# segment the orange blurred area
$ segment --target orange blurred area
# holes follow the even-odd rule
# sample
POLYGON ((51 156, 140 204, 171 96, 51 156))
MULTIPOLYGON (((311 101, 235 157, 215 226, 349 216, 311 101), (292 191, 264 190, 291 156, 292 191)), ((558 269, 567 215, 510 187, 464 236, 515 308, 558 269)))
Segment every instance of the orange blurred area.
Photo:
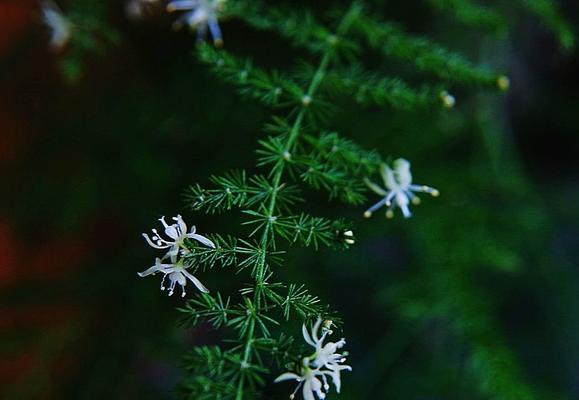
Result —
MULTIPOLYGON (((54 398, 51 393, 55 383, 63 380, 73 361, 65 359, 64 354, 70 354, 70 348, 74 346, 79 310, 69 304, 67 300, 50 300, 40 303, 32 298, 16 305, 10 304, 0 306, 0 336, 3 345, 0 349, 0 397, 45 399, 54 398)), ((87 251, 86 241, 77 237, 46 237, 29 243, 21 240, 11 223, 12 216, 3 209, 0 213, 0 292, 19 292, 26 298, 35 292, 29 287, 36 285, 58 285, 58 281, 64 279, 78 269, 87 251)), ((4 78, 0 83, 0 173, 10 176, 12 167, 24 161, 24 149, 34 140, 27 116, 14 102, 14 97, 21 86, 20 78, 4 78)), ((40 29, 38 0, 0 0, 0 65, 10 57, 20 43, 35 29, 40 29)))
POLYGON ((0 221, 0 266, 0 288, 12 284, 18 280, 37 280, 48 281, 64 278, 78 265, 82 262, 83 256, 87 251, 87 246, 84 241, 77 239, 58 238, 50 239, 45 242, 37 242, 31 246, 17 241, 8 223, 0 221), (27 255, 22 257, 22 253, 27 255))
POLYGON ((1 288, 15 281, 18 271, 17 265, 18 249, 17 244, 8 224, 4 222, 0 222, 0 288, 1 288))
POLYGON ((9 51, 14 41, 24 34, 29 25, 33 23, 38 14, 38 9, 37 2, 33 0, 3 0, 0 3, 0 60, 8 50, 9 51))
MULTIPOLYGON (((37 2, 33 0, 2 0, 0 3, 0 65, 8 56, 17 42, 25 36, 29 28, 39 17, 37 2)), ((12 159, 15 155, 16 150, 24 135, 23 129, 24 125, 24 121, 16 115, 10 108, 11 99, 5 94, 0 91, 0 132, 0 167, 5 162, 12 159)), ((11 82, 2 81, 0 87, 11 84, 11 82)))

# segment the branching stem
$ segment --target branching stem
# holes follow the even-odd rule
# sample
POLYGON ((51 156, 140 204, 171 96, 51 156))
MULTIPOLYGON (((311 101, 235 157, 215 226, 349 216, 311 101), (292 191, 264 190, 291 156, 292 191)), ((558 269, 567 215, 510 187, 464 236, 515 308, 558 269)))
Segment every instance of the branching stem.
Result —
MULTIPOLYGON (((308 87, 305 96, 312 101, 316 92, 326 75, 330 62, 335 51, 335 44, 340 36, 345 34, 349 27, 353 17, 359 10, 357 3, 353 3, 349 10, 342 19, 338 27, 336 36, 332 37, 332 41, 328 41, 328 46, 325 50, 319 65, 308 87)), ((259 287, 265 283, 266 269, 266 257, 267 251, 270 246, 269 235, 274 222, 271 218, 266 224, 260 241, 261 255, 256 271, 255 278, 254 305, 258 311, 261 307, 261 298, 259 294, 259 287)), ((302 125, 307 112, 308 105, 305 102, 298 113, 290 131, 285 147, 290 154, 295 145, 302 129, 302 125)), ((267 216, 270 217, 274 216, 276 205, 277 195, 282 184, 281 183, 285 168, 285 164, 276 170, 272 180, 272 194, 267 209, 267 216)), ((251 361, 252 347, 254 340, 255 324, 255 320, 251 319, 247 333, 244 354, 243 365, 247 365, 251 361)), ((239 381, 236 396, 236 400, 242 400, 245 377, 242 372, 239 381)))

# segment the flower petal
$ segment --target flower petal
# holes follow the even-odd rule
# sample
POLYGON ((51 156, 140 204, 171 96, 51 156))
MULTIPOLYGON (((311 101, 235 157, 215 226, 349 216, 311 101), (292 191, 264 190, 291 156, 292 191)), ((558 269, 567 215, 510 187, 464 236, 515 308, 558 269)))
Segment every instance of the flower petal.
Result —
POLYGON ((385 196, 389 193, 383 189, 379 186, 369 180, 370 179, 365 178, 364 181, 367 186, 373 191, 377 194, 381 196, 385 196))
POLYGON ((291 380, 301 381, 302 379, 302 377, 292 372, 286 372, 277 377, 274 381, 274 383, 277 383, 282 381, 291 380))
POLYGON ((189 10, 199 6, 199 1, 197 0, 176 0, 168 3, 167 8, 169 12, 180 10, 189 10))
POLYGON ((160 272, 159 268, 155 265, 142 272, 137 272, 138 276, 143 277, 144 277, 160 272))
POLYGON ((385 185, 388 189, 393 190, 399 188, 399 185, 395 178, 394 173, 391 168, 387 165, 385 164, 381 164, 380 169, 380 173, 384 182, 385 185))
POLYGON ((172 239, 176 240, 179 238, 179 234, 176 228, 176 225, 172 225, 165 228, 165 234, 171 238, 172 239))
POLYGON ((393 164, 395 169, 395 174, 398 182, 401 187, 408 187, 412 182, 412 175, 410 170, 410 166, 411 166, 410 162, 402 158, 398 158, 400 159, 395 160, 393 164))
POLYGON ((137 274, 141 277, 143 277, 154 274, 157 272, 165 273, 166 274, 172 272, 174 269, 172 264, 163 264, 161 263, 161 259, 157 258, 156 257, 155 264, 155 265, 144 271, 137 274))
POLYGON ((169 278, 172 282, 174 281, 180 285, 182 286, 186 286, 187 282, 186 278, 184 274, 185 270, 178 270, 180 271, 176 271, 172 272, 169 276, 169 278))
POLYGON ((310 335, 305 324, 303 324, 302 327, 302 332, 304 339, 306 342, 307 343, 314 347, 316 347, 316 344, 310 336, 310 335))
POLYGON ((159 220, 163 225, 166 229, 169 225, 166 223, 165 218, 163 215, 159 220))
POLYGON ((175 245, 173 245, 166 254, 163 258, 170 258, 172 262, 176 262, 176 257, 179 253, 179 246, 175 245))
POLYGON ((318 336, 318 332, 320 327, 322 323, 322 319, 318 317, 318 318, 312 329, 312 337, 315 342, 316 347, 318 347, 321 345, 320 340, 318 336))
POLYGON ((181 270, 182 274, 188 278, 198 289, 199 290, 204 293, 209 293, 209 289, 208 289, 194 276, 187 271, 185 270, 181 270))
POLYGON ((310 379, 307 379, 304 383, 302 392, 304 399, 305 400, 316 400, 313 393, 312 388, 312 384, 310 379))
POLYGON ((212 36, 214 41, 218 42, 222 41, 222 34, 217 18, 213 17, 212 17, 208 19, 208 25, 212 36))
POLYGON ((340 393, 341 385, 341 380, 340 373, 339 371, 335 371, 331 376, 337 393, 340 393))
POLYGON ((187 233, 187 226, 183 219, 181 215, 176 215, 178 216, 173 219, 176 221, 180 231, 181 235, 183 235, 187 233))
POLYGON ((216 247, 214 243, 209 239, 208 238, 198 234, 192 233, 188 234, 187 233, 186 237, 196 240, 207 246, 211 248, 215 248, 216 247))

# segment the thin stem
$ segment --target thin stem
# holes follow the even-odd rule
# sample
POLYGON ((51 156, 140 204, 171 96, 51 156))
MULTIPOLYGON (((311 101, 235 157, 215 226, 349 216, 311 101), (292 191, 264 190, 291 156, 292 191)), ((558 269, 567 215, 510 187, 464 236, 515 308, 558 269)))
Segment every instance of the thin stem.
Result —
MULTIPOLYGON (((266 273, 266 257, 267 251, 270 246, 268 238, 274 222, 270 219, 266 224, 260 242, 261 254, 256 271, 255 278, 254 302, 256 311, 261 308, 261 299, 259 293, 259 287, 265 283, 264 277, 266 273)), ((335 50, 334 46, 330 44, 326 50, 314 75, 308 86, 305 96, 309 96, 310 102, 326 75, 333 54, 335 50)), ((304 103, 295 119, 285 146, 286 150, 290 152, 295 145, 301 131, 304 119, 306 115, 308 104, 304 103)), ((285 164, 282 164, 276 171, 273 177, 272 183, 273 191, 267 209, 267 217, 273 217, 275 211, 278 191, 280 190, 282 177, 285 171, 285 164)), ((345 34, 350 25, 353 18, 359 11, 359 8, 355 2, 347 12, 338 26, 336 40, 339 35, 345 34)), ((246 342, 244 353, 243 365, 247 365, 251 359, 252 347, 254 340, 255 324, 255 320, 251 319, 246 338, 246 342)), ((243 400, 244 376, 241 373, 236 395, 236 400, 243 400)))

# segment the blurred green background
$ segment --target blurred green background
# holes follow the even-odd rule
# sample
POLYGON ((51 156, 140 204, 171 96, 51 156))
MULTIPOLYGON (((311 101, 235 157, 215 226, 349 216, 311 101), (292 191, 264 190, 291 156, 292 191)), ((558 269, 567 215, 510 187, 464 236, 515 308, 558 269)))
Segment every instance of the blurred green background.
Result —
MULTIPOLYGON (((342 399, 526 399, 529 391, 541 399, 579 399, 579 272, 579 139, 578 54, 561 52, 554 39, 530 18, 520 17, 510 39, 498 39, 461 26, 418 1, 389 3, 376 9, 407 27, 508 72, 512 83, 508 95, 451 86, 458 107, 443 111, 400 112, 387 108, 362 108, 345 101, 326 125, 383 155, 411 159, 415 180, 441 189, 441 198, 425 200, 411 220, 362 219, 362 209, 327 201, 324 194, 312 192, 305 207, 316 215, 348 218, 355 226, 357 245, 348 252, 291 250, 285 267, 277 271, 282 279, 304 283, 342 315, 353 372, 344 376, 342 399)), ((139 234, 149 230, 160 216, 181 213, 206 233, 245 235, 237 213, 211 217, 189 212, 183 194, 187 186, 234 168, 254 170, 256 142, 271 112, 242 98, 231 88, 214 77, 193 58, 194 36, 170 31, 168 17, 154 13, 143 21, 127 20, 122 2, 111 2, 111 22, 123 39, 100 56, 84 58, 80 80, 72 85, 64 78, 59 62, 67 54, 52 55, 34 1, 6 1, 0 10, 0 125, 0 174, 2 181, 0 230, 0 397, 8 399, 172 399, 184 352, 194 344, 219 342, 219 334, 204 326, 191 332, 177 326, 179 298, 165 298, 156 279, 139 279, 136 273, 150 266, 153 254, 139 234)), ((256 64, 284 70, 309 57, 273 33, 257 32, 236 20, 223 23, 227 50, 256 58, 256 64)), ((240 285, 239 276, 224 270, 203 275, 203 282, 212 287, 240 285)), ((400 67, 370 56, 366 61, 380 72, 400 67)), ((577 22, 578 5, 571 1, 561 3, 568 19, 577 22)), ((322 11, 329 2, 295 2, 322 11)))

